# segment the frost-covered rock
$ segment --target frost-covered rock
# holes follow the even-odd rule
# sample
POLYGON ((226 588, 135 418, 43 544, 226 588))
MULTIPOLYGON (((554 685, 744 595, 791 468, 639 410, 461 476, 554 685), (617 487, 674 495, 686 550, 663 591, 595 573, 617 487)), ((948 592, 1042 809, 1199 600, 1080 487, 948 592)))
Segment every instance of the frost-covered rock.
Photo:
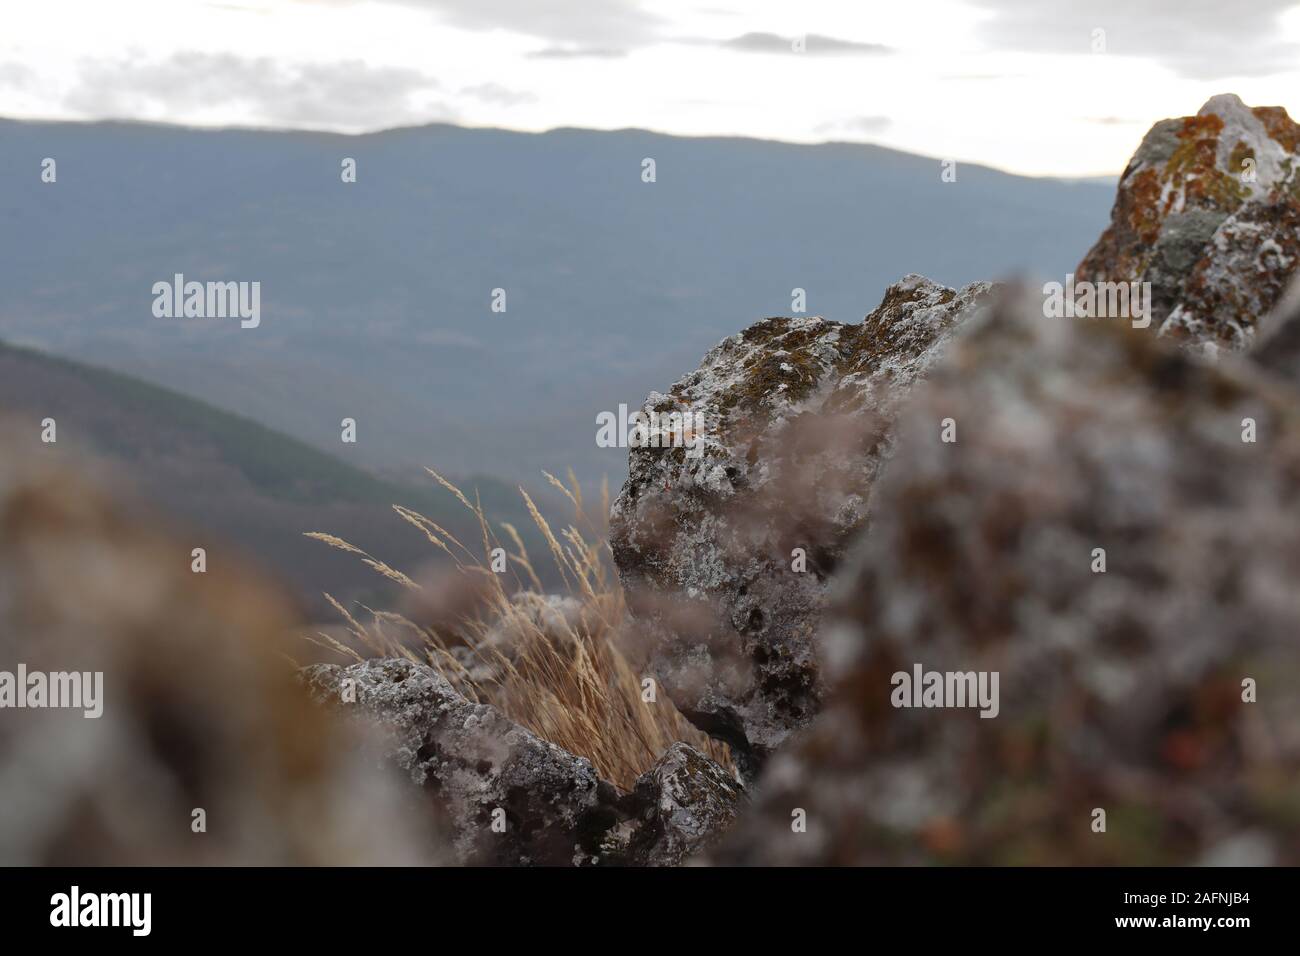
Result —
POLYGON ((445 833, 449 831, 459 862, 495 865, 674 865, 718 835, 734 815, 741 788, 715 762, 684 744, 677 744, 640 779, 630 795, 599 778, 590 762, 540 738, 488 706, 467 701, 433 668, 403 659, 375 659, 345 667, 320 664, 304 668, 300 676, 319 701, 347 711, 387 732, 381 755, 384 763, 396 764, 428 795, 430 811, 445 833))
POLYGON ((1212 97, 1195 116, 1161 121, 1149 131, 1121 178, 1110 225, 1076 270, 1077 279, 1093 282, 1151 281, 1153 328, 1192 345, 1241 350, 1252 342, 1258 320, 1273 308, 1300 261, 1300 128, 1281 107, 1247 108, 1237 96, 1223 95, 1212 97))
POLYGON ((727 830, 742 805, 744 792, 739 782, 710 758, 684 743, 677 743, 671 747, 654 767, 639 778, 635 788, 635 797, 642 807, 640 829, 633 852, 637 861, 645 865, 674 866, 706 847, 727 830))
POLYGON ((871 528, 847 561, 822 638, 831 697, 819 721, 770 763, 755 787, 754 802, 713 858, 721 862, 800 864, 976 863, 1183 863, 1242 858, 1273 863, 1300 863, 1300 637, 1300 407, 1295 390, 1233 355, 1211 364, 1123 324, 1042 318, 1039 299, 1008 303, 955 341, 897 421, 897 449, 873 491, 871 528), (996 716, 982 719, 978 707, 897 707, 895 674, 928 671, 998 675, 996 716), (946 415, 957 418, 957 442, 939 442, 935 422, 946 415))
POLYGON ((618 791, 599 779, 591 763, 535 736, 491 707, 466 700, 434 669, 402 659, 374 659, 346 667, 318 664, 303 669, 303 680, 319 700, 344 708, 357 708, 389 732, 383 757, 396 764, 431 795, 433 810, 444 818, 460 861, 502 865, 568 865, 587 861, 599 854, 599 839, 611 823, 620 816, 618 791))
POLYGON ((981 282, 957 292, 911 274, 889 288, 880 306, 859 325, 843 324, 816 317, 767 318, 712 348, 698 368, 663 394, 653 392, 642 411, 681 414, 684 421, 704 421, 694 447, 636 447, 630 452, 629 476, 611 511, 611 544, 631 609, 650 648, 653 669, 679 710, 704 731, 729 743, 743 773, 753 774, 764 757, 816 713, 823 692, 812 638, 824 605, 826 584, 848 541, 865 520, 867 492, 890 445, 889 424, 908 388, 931 366, 953 329, 977 311, 991 287, 981 282))

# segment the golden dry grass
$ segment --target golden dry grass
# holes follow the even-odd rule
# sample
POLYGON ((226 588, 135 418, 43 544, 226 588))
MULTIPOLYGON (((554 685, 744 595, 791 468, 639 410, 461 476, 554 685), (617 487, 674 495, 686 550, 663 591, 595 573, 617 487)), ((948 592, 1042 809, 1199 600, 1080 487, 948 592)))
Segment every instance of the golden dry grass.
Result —
MULTIPOLYGON (((520 590, 545 591, 518 530, 504 522, 500 527, 508 543, 502 544, 479 503, 470 501, 460 489, 430 469, 429 474, 475 516, 481 537, 471 548, 429 518, 396 504, 395 513, 425 534, 432 545, 449 557, 468 590, 483 592, 478 612, 458 620, 453 628, 417 624, 401 613, 365 608, 366 624, 327 593, 357 645, 375 655, 406 657, 435 667, 467 698, 492 705, 535 734, 591 761, 602 777, 627 790, 675 741, 686 741, 734 772, 729 752, 688 723, 661 692, 653 702, 643 701, 641 673, 624 638, 627 614, 621 587, 611 565, 605 523, 609 510, 608 486, 603 484, 597 519, 588 514, 578 482, 570 472, 568 486, 548 473, 545 478, 573 504, 574 521, 557 535, 524 489, 519 491, 570 597, 578 603, 577 613, 540 622, 533 602, 511 600, 520 590), (494 573, 489 569, 494 548, 505 549, 511 573, 494 573)), ((360 557, 370 568, 409 591, 422 592, 423 585, 344 540, 315 531, 307 536, 360 557)), ((352 659, 362 659, 357 650, 321 632, 316 642, 352 659)))

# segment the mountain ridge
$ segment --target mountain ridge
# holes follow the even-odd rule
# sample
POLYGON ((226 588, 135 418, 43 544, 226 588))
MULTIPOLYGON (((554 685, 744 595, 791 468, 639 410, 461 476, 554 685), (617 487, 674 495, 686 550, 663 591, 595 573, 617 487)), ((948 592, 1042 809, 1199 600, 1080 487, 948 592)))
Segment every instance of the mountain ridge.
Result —
MULTIPOLYGON (((451 496, 438 489, 381 477, 257 422, 165 388, 114 371, 0 342, 0 412, 28 419, 34 435, 45 417, 55 419, 59 446, 81 448, 100 461, 147 506, 178 524, 217 561, 234 546, 239 561, 252 561, 291 583, 308 609, 323 613, 322 590, 344 599, 368 599, 393 590, 351 555, 342 555, 302 536, 309 531, 333 533, 408 571, 437 563, 438 552, 391 511, 397 503, 426 515, 446 527, 477 534, 477 524, 451 496)), ((530 526, 514 489, 482 476, 462 483, 480 496, 490 517, 510 520, 526 534, 530 526)))
POLYGON ((839 321, 860 321, 889 284, 916 270, 950 286, 1009 273, 1065 274, 1101 229, 1114 192, 1108 185, 1031 179, 959 162, 957 182, 943 183, 938 161, 871 144, 797 144, 748 139, 562 129, 538 134, 437 124, 363 135, 194 129, 155 125, 0 122, 0 175, 14 186, 0 198, 0 280, 10 292, 0 309, 0 335, 178 389, 327 449, 342 416, 362 423, 358 452, 373 467, 432 463, 448 471, 519 479, 572 466, 584 481, 624 476, 624 456, 595 446, 596 414, 633 402, 728 335, 747 315, 788 313, 794 288, 807 290, 807 311, 839 321), (178 272, 197 279, 262 281, 264 325, 253 331, 155 319, 149 314, 149 286, 178 272), (340 159, 358 160, 357 183, 340 183, 340 159), (58 160, 57 184, 39 181, 44 156, 58 160), (649 154, 658 161, 656 183, 641 182, 641 162, 649 154), (489 311, 494 288, 508 292, 507 313, 489 311))

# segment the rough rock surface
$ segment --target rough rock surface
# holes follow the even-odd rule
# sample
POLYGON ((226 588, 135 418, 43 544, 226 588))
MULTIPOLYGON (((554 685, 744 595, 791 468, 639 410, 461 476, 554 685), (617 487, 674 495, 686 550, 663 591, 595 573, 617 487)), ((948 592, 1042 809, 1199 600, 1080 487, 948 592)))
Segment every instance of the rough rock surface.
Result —
POLYGON ((577 757, 519 727, 491 707, 466 701, 435 669, 403 659, 374 659, 346 667, 318 663, 303 669, 303 679, 320 701, 360 708, 391 731, 384 756, 409 773, 415 783, 434 794, 434 806, 446 814, 458 856, 462 861, 495 864, 568 865, 599 854, 602 834, 621 817, 618 791, 599 780, 590 762, 577 757), (505 811, 496 819, 505 832, 494 831, 494 811, 505 811))
POLYGON ((643 808, 640 815, 641 825, 633 850, 633 857, 645 865, 674 866, 712 842, 728 828, 742 805, 743 791, 741 785, 713 760, 686 744, 678 742, 671 747, 654 767, 639 778, 634 793, 635 799, 643 808))
POLYGON ((1033 296, 1004 306, 956 342, 898 421, 898 449, 873 493, 871 528, 849 560, 823 640, 832 695, 823 715, 793 747, 772 759, 756 787, 754 808, 734 827, 713 859, 730 863, 1300 863, 1300 642, 1295 628, 1300 616, 1300 409, 1296 392, 1230 355, 1213 365, 1121 324, 1044 318, 1033 296), (999 672, 999 714, 983 720, 973 708, 896 708, 892 676, 919 663, 928 671, 999 672), (940 442, 937 422, 949 414, 958 418, 957 442, 940 442), (806 812, 807 832, 792 832, 792 813, 806 812), (1106 832, 1093 832, 1095 808, 1106 810, 1106 832), (1257 681, 1257 702, 1244 701, 1246 678, 1257 681), (1242 441, 1246 418, 1255 422, 1256 442, 1242 441))
POLYGON ((1261 325, 1260 332, 1250 354, 1255 362, 1296 385, 1300 385, 1300 279, 1296 279, 1274 311, 1261 325))
POLYGON ((100 717, 86 717, 81 707, 0 710, 0 866, 194 865, 414 865, 451 861, 450 853, 397 773, 383 774, 357 756, 360 733, 314 707, 280 653, 299 648, 291 633, 299 626, 287 599, 219 547, 209 545, 207 573, 191 572, 193 539, 161 528, 156 518, 124 496, 105 491, 111 482, 91 463, 37 440, 35 423, 26 418, 0 427, 0 671, 103 673, 100 717))
POLYGON ((460 862, 495 865, 673 865, 717 835, 734 817, 741 790, 716 763, 684 744, 675 745, 639 782, 631 795, 598 778, 590 762, 535 736, 489 706, 468 702, 433 668, 401 659, 375 659, 347 667, 319 664, 302 669, 302 678, 319 701, 359 709, 389 731, 383 757, 401 768, 429 794, 437 817, 451 835, 460 862))
POLYGON ((955 292, 912 274, 889 288, 880 306, 857 326, 811 317, 766 319, 720 343, 666 395, 652 392, 643 410, 703 415, 702 453, 693 458, 684 447, 640 447, 630 450, 629 476, 611 511, 611 545, 631 609, 650 651, 651 666, 679 710, 702 730, 730 744, 742 773, 752 776, 765 756, 816 713, 823 692, 812 638, 824 606, 826 584, 849 539, 865 520, 867 491, 888 450, 888 424, 912 383, 933 363, 953 329, 979 310, 991 286, 983 282, 955 292), (796 570, 795 548, 806 556, 806 571, 796 570))
POLYGON ((1234 95, 1220 95, 1209 100, 1196 116, 1162 121, 1151 128, 1121 178, 1110 225, 1076 270, 1077 279, 1098 282, 1151 281, 1153 327, 1188 344, 1240 350, 1251 344, 1257 320, 1273 308, 1300 261, 1300 128, 1281 107, 1248 108, 1234 95))

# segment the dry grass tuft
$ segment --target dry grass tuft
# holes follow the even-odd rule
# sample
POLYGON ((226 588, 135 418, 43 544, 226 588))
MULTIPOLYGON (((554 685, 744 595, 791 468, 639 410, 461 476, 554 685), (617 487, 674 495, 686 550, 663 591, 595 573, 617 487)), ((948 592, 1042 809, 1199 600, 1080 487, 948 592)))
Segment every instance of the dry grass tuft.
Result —
MULTIPOLYGON (((509 546, 501 542, 477 501, 471 502, 460 489, 429 468, 429 473, 474 515, 482 537, 473 550, 430 519, 398 505, 395 513, 426 535, 432 544, 451 558, 467 589, 480 591, 483 599, 475 613, 460 618, 454 627, 417 624, 402 614, 365 608, 370 622, 364 623, 327 594, 359 648, 381 656, 401 656, 435 667, 469 699, 490 704, 539 736, 591 761, 602 777, 627 790, 675 741, 686 741, 734 772, 729 751, 694 728, 661 693, 655 702, 642 702, 642 675, 625 638, 627 615, 622 589, 611 566, 605 522, 609 509, 609 486, 603 484, 597 519, 585 509, 581 488, 570 471, 568 486, 548 473, 545 478, 572 503, 575 521, 557 535, 525 490, 519 490, 566 587, 568 599, 560 612, 537 597, 545 592, 518 530, 503 522, 501 526, 509 546), (508 554, 510 573, 491 572, 491 552, 500 547, 508 554)), ((414 593, 424 590, 415 580, 341 539, 321 532, 307 536, 357 556, 381 575, 414 593)), ((359 651, 322 632, 314 643, 352 659, 361 660, 359 651)))

